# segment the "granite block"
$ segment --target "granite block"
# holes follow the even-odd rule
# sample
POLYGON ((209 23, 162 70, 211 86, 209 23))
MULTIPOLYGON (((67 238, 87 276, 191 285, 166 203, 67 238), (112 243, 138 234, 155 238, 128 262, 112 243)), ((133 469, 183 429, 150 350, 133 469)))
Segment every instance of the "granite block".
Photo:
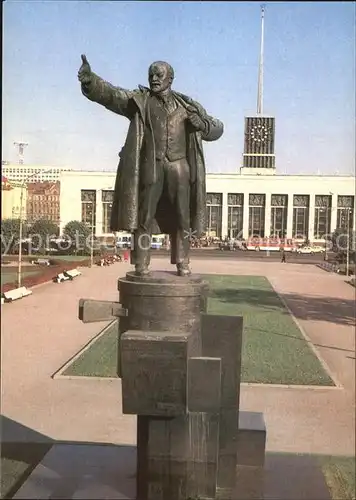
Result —
POLYGON ((219 455, 237 455, 238 428, 238 411, 234 409, 229 408, 229 409, 222 408, 220 412, 220 430, 219 451, 219 455))
POLYGON ((265 460, 266 428, 263 415, 262 413, 255 412, 239 411, 239 424, 237 444, 237 462, 239 465, 252 466, 263 466, 265 460))
POLYGON ((194 412, 219 413, 221 397, 221 358, 196 357, 188 359, 188 396, 187 400, 188 406, 188 411, 194 412))
POLYGON ((194 487, 199 486, 200 495, 204 490, 207 498, 215 498, 209 495, 215 490, 216 484, 218 461, 219 427, 219 414, 211 415, 204 413, 191 413, 187 415, 174 418, 154 418, 142 416, 138 416, 138 424, 140 431, 138 435, 138 480, 137 487, 140 494, 139 498, 159 499, 162 493, 164 499, 181 499, 186 500, 195 491, 194 487))
MULTIPOLYGON (((224 491, 224 494, 227 499, 232 498, 233 493, 235 489, 236 481, 236 453, 232 454, 227 454, 219 455, 218 464, 217 487, 220 491, 224 491)), ((217 497, 220 498, 225 498, 223 497, 217 497)))
POLYGON ((252 466, 238 465, 236 469, 236 489, 235 493, 234 500, 262 500, 264 491, 264 471, 263 467, 256 467, 252 466))
POLYGON ((187 362, 194 343, 194 333, 166 332, 148 332, 136 330, 129 330, 121 335, 120 345, 123 404, 123 413, 130 414, 157 416, 175 416, 187 414, 187 362))
POLYGON ((214 315, 202 313, 201 318, 202 355, 208 357, 221 358, 222 362, 222 372, 221 385, 222 389, 221 396, 221 407, 226 408, 234 408, 238 409, 239 402, 241 367, 242 334, 243 328, 243 317, 231 316, 214 315))

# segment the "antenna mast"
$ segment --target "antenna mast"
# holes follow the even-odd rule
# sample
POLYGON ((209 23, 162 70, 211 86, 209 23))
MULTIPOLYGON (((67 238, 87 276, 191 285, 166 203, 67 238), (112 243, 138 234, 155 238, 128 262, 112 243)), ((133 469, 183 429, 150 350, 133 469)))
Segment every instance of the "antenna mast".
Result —
POLYGON ((14 142, 14 144, 18 149, 18 161, 21 166, 24 162, 24 149, 27 145, 28 147, 28 143, 22 142, 14 142))
POLYGON ((259 63, 258 84, 257 107, 257 114, 262 116, 263 112, 263 88, 264 66, 264 18, 265 6, 261 4, 261 35, 260 58, 259 63))

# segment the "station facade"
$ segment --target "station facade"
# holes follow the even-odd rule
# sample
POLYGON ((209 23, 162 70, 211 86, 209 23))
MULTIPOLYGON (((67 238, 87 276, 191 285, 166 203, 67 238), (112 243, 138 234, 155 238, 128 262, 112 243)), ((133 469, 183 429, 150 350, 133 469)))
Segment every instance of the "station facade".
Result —
MULTIPOLYGON (((242 238, 247 239, 253 236, 264 238, 270 237, 291 238, 313 242, 322 241, 337 228, 353 230, 355 226, 355 177, 349 176, 277 175, 273 173, 263 174, 256 171, 252 173, 242 168, 239 174, 207 173, 207 223, 206 232, 207 236, 222 238, 242 238)), ((60 178, 61 187, 60 194, 60 223, 61 231, 70 220, 80 220, 94 227, 94 234, 99 237, 112 236, 110 229, 110 218, 116 172, 75 171, 61 171, 60 178)))

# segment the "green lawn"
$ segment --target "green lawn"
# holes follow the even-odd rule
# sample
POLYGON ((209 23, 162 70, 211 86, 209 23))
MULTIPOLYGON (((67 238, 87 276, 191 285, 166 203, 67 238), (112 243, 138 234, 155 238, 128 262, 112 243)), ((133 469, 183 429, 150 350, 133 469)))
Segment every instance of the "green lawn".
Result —
MULTIPOLYGON (((283 304, 265 277, 250 276, 207 275, 203 277, 209 282, 211 289, 208 305, 208 312, 213 314, 234 315, 242 315, 244 319, 244 337, 242 359, 242 382, 300 385, 334 385, 332 381, 315 356, 283 304)), ((63 375, 116 377, 118 344, 117 339, 117 323, 112 323, 104 335, 67 368, 63 375)))
POLYGON ((242 380, 246 382, 294 384, 307 385, 334 385, 305 340, 302 334, 278 296, 273 289, 267 278, 259 276, 241 276, 209 275, 205 277, 211 287, 211 298, 208 305, 208 311, 213 314, 236 315, 243 315, 244 329, 242 364, 242 380))
POLYGON ((118 342, 118 323, 116 319, 105 329, 105 333, 88 349, 71 364, 62 375, 86 376, 109 377, 117 377, 118 342))
POLYGON ((356 487, 355 472, 356 470, 355 457, 338 457, 331 456, 327 457, 322 457, 319 459, 322 467, 322 471, 331 494, 332 500, 355 500, 356 496, 356 487))

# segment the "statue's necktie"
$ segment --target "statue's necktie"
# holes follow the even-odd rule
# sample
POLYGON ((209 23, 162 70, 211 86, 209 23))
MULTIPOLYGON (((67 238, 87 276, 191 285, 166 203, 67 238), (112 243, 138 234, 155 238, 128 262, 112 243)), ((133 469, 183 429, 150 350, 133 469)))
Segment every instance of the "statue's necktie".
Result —
POLYGON ((175 101, 174 103, 174 99, 175 98, 169 97, 165 99, 162 99, 163 105, 168 114, 171 114, 176 108, 175 101))

